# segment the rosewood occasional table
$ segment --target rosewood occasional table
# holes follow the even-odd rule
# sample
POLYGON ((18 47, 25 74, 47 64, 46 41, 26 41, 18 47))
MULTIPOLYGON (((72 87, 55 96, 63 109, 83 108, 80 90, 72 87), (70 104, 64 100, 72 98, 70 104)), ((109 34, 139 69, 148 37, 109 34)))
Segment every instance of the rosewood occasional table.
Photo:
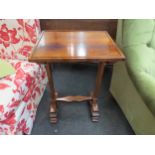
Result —
POLYGON ((125 57, 106 31, 43 31, 39 40, 37 44, 29 58, 29 61, 34 62, 46 64, 46 66, 51 94, 52 101, 50 109, 50 119, 51 123, 57 123, 57 110, 58 102, 63 101, 67 102, 71 102, 76 101, 74 102, 88 101, 90 104, 90 108, 92 121, 98 121, 99 115, 99 108, 97 102, 97 98, 98 96, 104 70, 106 63, 113 63, 117 61, 124 60, 125 57), (95 88, 93 92, 91 92, 89 96, 69 96, 59 97, 55 89, 52 74, 52 69, 51 65, 54 63, 60 63, 63 62, 89 62, 98 63, 98 70, 96 79, 95 88))

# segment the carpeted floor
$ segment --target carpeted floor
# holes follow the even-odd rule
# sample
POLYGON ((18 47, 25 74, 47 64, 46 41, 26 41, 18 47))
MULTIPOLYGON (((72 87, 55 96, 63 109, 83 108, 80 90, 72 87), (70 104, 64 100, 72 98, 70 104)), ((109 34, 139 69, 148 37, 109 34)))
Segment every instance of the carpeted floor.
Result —
MULTIPOLYGON (((57 124, 50 124, 48 119, 49 113, 50 100, 49 92, 49 88, 47 88, 42 99, 38 109, 36 118, 32 132, 33 135, 106 135, 104 134, 112 135, 129 135, 134 133, 124 115, 119 107, 108 91, 110 83, 112 70, 111 67, 106 67, 104 74, 103 81, 101 88, 100 96, 98 101, 100 110, 100 121, 96 123, 91 122, 90 116, 89 107, 87 103, 76 103, 72 104, 68 103, 59 103, 59 112, 58 114, 59 120, 57 124)), ((61 96, 66 95, 88 95, 91 90, 93 90, 94 83, 96 76, 97 66, 94 64, 87 65, 85 64, 58 64, 54 66, 54 76, 55 86, 57 90, 61 96)))

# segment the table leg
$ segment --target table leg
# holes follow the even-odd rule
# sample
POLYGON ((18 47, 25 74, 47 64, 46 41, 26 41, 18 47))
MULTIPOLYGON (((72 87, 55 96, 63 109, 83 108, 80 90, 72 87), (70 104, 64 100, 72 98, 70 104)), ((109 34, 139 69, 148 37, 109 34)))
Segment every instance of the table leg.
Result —
POLYGON ((54 87, 53 77, 52 72, 51 64, 47 64, 46 66, 48 78, 50 88, 52 101, 50 109, 50 122, 52 123, 56 123, 57 121, 57 104, 56 99, 57 95, 54 87))
POLYGON ((92 120, 93 122, 96 121, 94 122, 98 121, 99 115, 99 110, 97 102, 97 97, 98 97, 101 84, 103 75, 104 69, 105 64, 102 62, 100 62, 98 66, 97 76, 96 79, 96 83, 94 92, 91 94, 92 98, 91 102, 90 100, 91 114, 92 120))

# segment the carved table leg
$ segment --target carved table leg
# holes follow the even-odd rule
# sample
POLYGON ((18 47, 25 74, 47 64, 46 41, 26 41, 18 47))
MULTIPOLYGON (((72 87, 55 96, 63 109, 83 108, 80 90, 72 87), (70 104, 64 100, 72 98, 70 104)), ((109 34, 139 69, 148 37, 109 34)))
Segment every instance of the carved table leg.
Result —
POLYGON ((104 70, 104 65, 106 65, 102 62, 100 62, 98 68, 98 70, 96 80, 95 90, 94 91, 91 95, 93 99, 90 101, 91 113, 92 121, 94 122, 98 121, 99 117, 99 110, 97 102, 97 97, 98 97, 101 84, 104 70))
POLYGON ((47 72, 49 83, 51 94, 52 101, 50 109, 50 122, 52 123, 56 123, 57 121, 57 104, 56 99, 57 95, 55 91, 53 79, 52 72, 51 64, 47 64, 46 66, 47 72))

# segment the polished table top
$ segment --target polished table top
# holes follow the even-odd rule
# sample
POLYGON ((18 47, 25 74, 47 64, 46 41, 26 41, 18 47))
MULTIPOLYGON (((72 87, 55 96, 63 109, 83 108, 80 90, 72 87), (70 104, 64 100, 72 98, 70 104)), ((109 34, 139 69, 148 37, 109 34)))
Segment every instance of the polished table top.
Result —
POLYGON ((94 60, 101 61, 108 61, 106 62, 122 60, 125 58, 123 54, 109 35, 106 31, 43 31, 37 44, 29 58, 30 61, 40 62, 44 63, 45 62, 53 62, 76 61, 96 61, 94 60))

